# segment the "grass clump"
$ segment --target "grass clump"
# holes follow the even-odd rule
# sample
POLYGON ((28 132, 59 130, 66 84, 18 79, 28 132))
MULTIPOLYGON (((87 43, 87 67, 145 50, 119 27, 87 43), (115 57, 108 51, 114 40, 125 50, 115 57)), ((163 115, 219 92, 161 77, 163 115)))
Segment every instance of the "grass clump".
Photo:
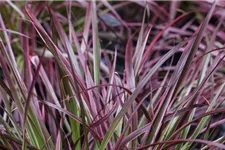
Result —
POLYGON ((18 2, 4 1, 0 3, 0 126, 0 149, 42 149, 46 150, 59 149, 136 149, 174 149, 178 150, 201 149, 225 149, 224 122, 224 49, 223 13, 225 4, 221 1, 216 2, 198 1, 185 2, 177 1, 166 2, 124 1, 118 2, 101 0, 103 1, 27 2, 18 2))

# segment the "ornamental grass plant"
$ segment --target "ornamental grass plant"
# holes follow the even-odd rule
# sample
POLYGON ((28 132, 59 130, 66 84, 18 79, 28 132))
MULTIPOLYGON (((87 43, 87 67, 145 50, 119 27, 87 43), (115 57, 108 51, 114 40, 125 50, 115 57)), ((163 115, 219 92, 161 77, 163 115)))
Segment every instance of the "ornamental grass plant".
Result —
POLYGON ((120 1, 109 1, 105 0, 95 1, 8 1, 0 1, 0 149, 5 150, 93 150, 139 150, 143 149, 160 150, 192 150, 225 149, 225 88, 225 49, 224 45, 225 41, 225 1, 140 1, 136 0, 120 1))

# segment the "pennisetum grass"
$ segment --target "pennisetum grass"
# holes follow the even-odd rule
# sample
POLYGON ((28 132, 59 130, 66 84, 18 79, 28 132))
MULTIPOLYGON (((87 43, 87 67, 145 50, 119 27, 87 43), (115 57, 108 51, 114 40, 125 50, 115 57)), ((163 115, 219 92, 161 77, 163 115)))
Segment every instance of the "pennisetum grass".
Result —
POLYGON ((0 1, 0 149, 13 150, 28 149, 43 150, 67 150, 96 149, 100 150, 143 149, 162 150, 166 149, 187 150, 225 149, 224 88, 224 66, 225 62, 224 45, 224 11, 225 3, 221 1, 214 2, 204 1, 169 1, 165 2, 132 0, 126 1, 49 1, 41 2, 23 1, 0 1))

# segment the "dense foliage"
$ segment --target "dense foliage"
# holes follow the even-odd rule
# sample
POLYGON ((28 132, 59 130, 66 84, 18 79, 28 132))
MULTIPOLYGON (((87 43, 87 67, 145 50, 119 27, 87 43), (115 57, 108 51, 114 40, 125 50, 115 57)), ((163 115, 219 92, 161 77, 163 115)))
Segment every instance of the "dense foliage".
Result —
POLYGON ((206 1, 170 1, 164 2, 131 0, 125 1, 48 1, 42 2, 14 1, 0 1, 0 149, 25 149, 64 150, 97 149, 101 150, 122 149, 187 150, 192 149, 225 149, 224 117, 225 79, 225 61, 224 44, 225 40, 224 21, 225 2, 221 1, 214 2, 206 1))

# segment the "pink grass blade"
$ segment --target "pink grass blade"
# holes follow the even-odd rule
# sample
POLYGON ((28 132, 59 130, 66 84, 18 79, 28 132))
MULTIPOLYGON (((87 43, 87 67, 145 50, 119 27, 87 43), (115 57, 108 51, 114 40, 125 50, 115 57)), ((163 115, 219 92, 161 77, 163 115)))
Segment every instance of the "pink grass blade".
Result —
POLYGON ((86 10, 85 21, 83 32, 83 36, 81 46, 81 51, 83 54, 86 50, 87 52, 87 46, 89 33, 90 29, 91 22, 92 18, 91 20, 92 13, 91 8, 91 2, 88 2, 86 10))
POLYGON ((144 30, 145 32, 145 25, 146 13, 147 9, 145 9, 142 21, 142 24, 141 29, 139 34, 137 43, 134 56, 133 55, 134 64, 133 62, 134 68, 134 75, 137 76, 138 74, 139 69, 141 64, 141 62, 144 52, 148 39, 151 29, 151 28, 150 26, 146 34, 145 34, 144 30))
MULTIPOLYGON (((117 58, 117 50, 116 48, 115 52, 113 64, 111 71, 110 81, 109 84, 113 84, 115 75, 116 62, 117 58)), ((109 100, 112 95, 112 86, 110 86, 107 91, 106 95, 106 99, 105 103, 109 103, 109 100)), ((110 106, 109 109, 112 109, 110 107, 112 106, 110 106)))
POLYGON ((128 41, 126 46, 125 57, 125 68, 126 82, 128 86, 129 89, 133 90, 135 87, 135 82, 134 73, 132 59, 132 54, 133 56, 132 49, 132 36, 128 41))
POLYGON ((3 31, 3 30, 9 33, 18 35, 24 37, 29 38, 30 40, 31 36, 30 38, 29 36, 19 32, 9 29, 2 29, 0 28, 1 31, 3 31))
POLYGON ((143 36, 144 38, 144 41, 141 43, 139 43, 139 39, 138 42, 139 46, 137 45, 135 52, 135 59, 136 57, 134 64, 134 72, 136 77, 138 74, 139 68, 140 70, 141 62, 143 55, 148 39, 151 29, 151 28, 150 26, 145 36, 144 37, 144 33, 142 34, 140 33, 139 38, 143 38, 141 37, 140 36, 143 36))
POLYGON ((92 9, 91 7, 92 13, 92 28, 93 40, 92 38, 93 42, 93 46, 94 62, 94 77, 95 85, 99 85, 100 81, 100 69, 101 51, 99 39, 98 32, 99 32, 98 29, 98 24, 97 13, 96 2, 94 1, 92 1, 92 9))

